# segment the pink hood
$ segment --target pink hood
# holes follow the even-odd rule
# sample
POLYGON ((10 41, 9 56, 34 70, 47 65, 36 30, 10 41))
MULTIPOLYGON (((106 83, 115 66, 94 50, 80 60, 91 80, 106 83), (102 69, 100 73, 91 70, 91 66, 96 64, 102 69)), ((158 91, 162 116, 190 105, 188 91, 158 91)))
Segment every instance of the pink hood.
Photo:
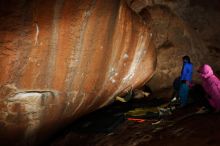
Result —
POLYGON ((198 72, 199 72, 201 77, 206 79, 207 78, 213 75, 213 71, 211 67, 209 65, 205 64, 199 68, 198 72))

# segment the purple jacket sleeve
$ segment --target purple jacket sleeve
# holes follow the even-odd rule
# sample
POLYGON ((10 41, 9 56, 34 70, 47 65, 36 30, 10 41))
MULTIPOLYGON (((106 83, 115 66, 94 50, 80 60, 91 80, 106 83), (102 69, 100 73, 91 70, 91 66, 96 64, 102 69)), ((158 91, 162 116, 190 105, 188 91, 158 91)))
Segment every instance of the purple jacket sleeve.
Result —
POLYGON ((192 80, 193 66, 191 63, 184 63, 181 74, 180 78, 182 79, 180 80, 184 80, 191 81, 192 80))

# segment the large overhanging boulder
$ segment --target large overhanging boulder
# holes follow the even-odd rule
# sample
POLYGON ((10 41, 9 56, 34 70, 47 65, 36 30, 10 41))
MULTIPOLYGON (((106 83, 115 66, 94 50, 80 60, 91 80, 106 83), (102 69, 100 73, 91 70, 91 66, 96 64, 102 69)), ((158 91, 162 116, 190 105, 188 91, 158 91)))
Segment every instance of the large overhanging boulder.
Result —
POLYGON ((19 143, 23 144, 27 142, 35 143, 36 141, 40 142, 53 132, 71 122, 80 116, 109 104, 117 94, 121 94, 132 88, 142 85, 151 78, 155 70, 156 58, 155 49, 152 40, 152 36, 143 20, 135 13, 130 10, 124 0, 48 0, 44 1, 38 0, 34 1, 22 0, 13 1, 1 0, 0 31, 0 93, 0 143, 5 144, 19 143))

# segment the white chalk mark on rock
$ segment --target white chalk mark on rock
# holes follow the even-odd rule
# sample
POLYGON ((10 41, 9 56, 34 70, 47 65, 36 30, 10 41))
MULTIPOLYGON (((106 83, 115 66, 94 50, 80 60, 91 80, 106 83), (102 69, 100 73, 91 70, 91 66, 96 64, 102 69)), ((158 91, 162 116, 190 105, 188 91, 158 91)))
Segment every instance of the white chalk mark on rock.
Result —
POLYGON ((126 59, 130 58, 129 57, 127 53, 125 54, 124 54, 123 58, 126 59))
POLYGON ((39 27, 37 23, 35 23, 36 30, 35 41, 35 47, 38 43, 39 33, 39 27))

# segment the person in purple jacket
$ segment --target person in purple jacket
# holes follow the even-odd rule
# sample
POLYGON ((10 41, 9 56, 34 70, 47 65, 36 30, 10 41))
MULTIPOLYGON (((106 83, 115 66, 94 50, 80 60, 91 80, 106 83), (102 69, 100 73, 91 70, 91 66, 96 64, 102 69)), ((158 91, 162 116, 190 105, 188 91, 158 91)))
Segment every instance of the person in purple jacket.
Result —
POLYGON ((185 80, 187 83, 188 84, 190 84, 192 80, 193 68, 193 66, 190 60, 190 57, 189 56, 185 56, 181 59, 183 59, 183 65, 180 78, 181 81, 185 80))
POLYGON ((204 89, 208 96, 208 100, 210 105, 216 110, 214 111, 220 111, 220 81, 218 77, 216 77, 215 73, 214 75, 212 68, 207 64, 205 64, 201 66, 198 71, 202 80, 202 85, 204 89))
POLYGON ((183 59, 183 65, 180 77, 181 84, 180 82, 179 92, 180 106, 182 107, 186 106, 188 102, 188 98, 189 90, 191 85, 193 70, 193 65, 190 60, 190 57, 189 56, 185 56, 181 59, 183 59))
POLYGON ((171 99, 172 97, 171 103, 176 103, 176 101, 180 101, 180 107, 183 107, 187 105, 188 101, 188 97, 191 84, 193 71, 193 65, 190 60, 190 57, 188 56, 182 56, 183 64, 180 76, 175 79, 173 83, 173 87, 174 89, 171 99))

